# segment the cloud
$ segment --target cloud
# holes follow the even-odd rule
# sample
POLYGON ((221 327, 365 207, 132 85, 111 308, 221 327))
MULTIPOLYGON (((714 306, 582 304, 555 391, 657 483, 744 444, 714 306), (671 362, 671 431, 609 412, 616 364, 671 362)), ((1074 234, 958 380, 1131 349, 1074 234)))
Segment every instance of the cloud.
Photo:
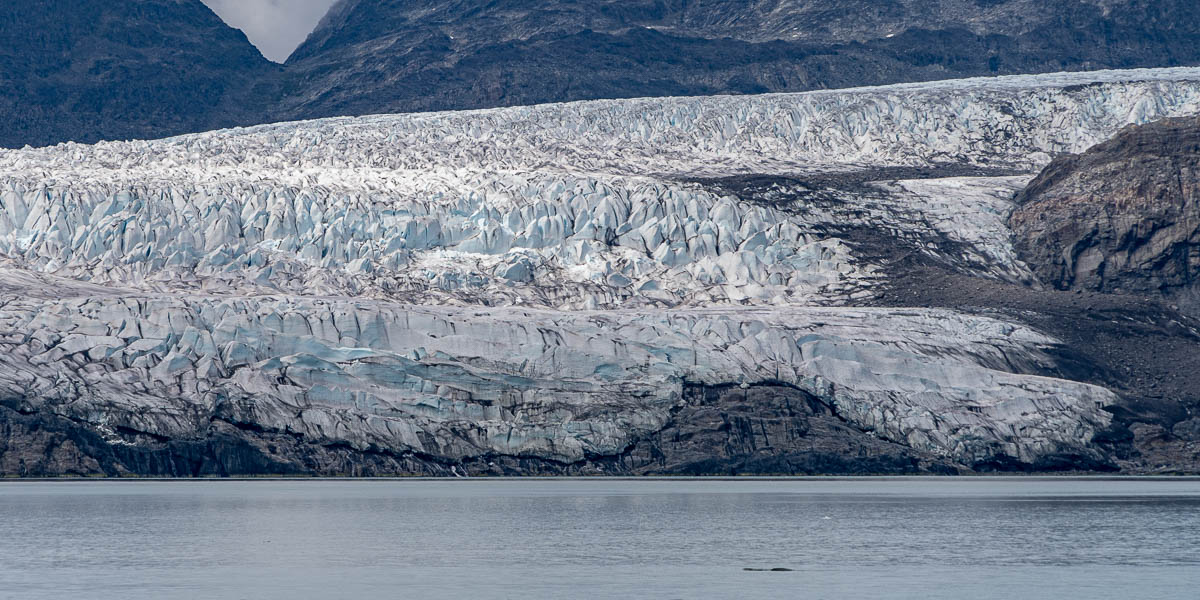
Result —
POLYGON ((304 40, 336 0, 201 0, 206 4, 228 24, 244 31, 251 42, 257 46, 266 58, 282 63, 304 40))

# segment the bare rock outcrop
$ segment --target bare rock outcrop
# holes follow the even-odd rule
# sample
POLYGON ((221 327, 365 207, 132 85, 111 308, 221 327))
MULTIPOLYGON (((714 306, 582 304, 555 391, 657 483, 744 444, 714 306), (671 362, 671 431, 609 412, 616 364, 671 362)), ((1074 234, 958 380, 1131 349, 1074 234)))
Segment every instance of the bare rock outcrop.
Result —
POLYGON ((1170 119, 1125 129, 1114 138, 1081 154, 1061 157, 1052 162, 1018 197, 1019 206, 1010 219, 1017 251, 1044 283, 1062 289, 1079 289, 1106 292, 1172 292, 1193 287, 1200 276, 1200 117, 1170 119))

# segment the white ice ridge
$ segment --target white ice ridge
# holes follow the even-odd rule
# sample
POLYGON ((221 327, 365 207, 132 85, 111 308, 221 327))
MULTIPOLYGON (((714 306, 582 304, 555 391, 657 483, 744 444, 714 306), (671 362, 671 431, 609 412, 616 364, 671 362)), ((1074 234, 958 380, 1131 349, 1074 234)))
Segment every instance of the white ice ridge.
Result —
POLYGON ((461 181, 476 173, 547 171, 581 174, 722 175, 740 172, 798 173, 827 167, 909 165, 948 162, 1040 166, 1054 153, 1078 152, 1107 138, 1120 128, 1169 116, 1200 113, 1200 68, 1164 68, 982 78, 807 93, 592 101, 470 111, 335 118, 225 130, 153 141, 107 142, 89 146, 66 144, 44 149, 0 151, 0 171, 92 182, 268 182, 275 185, 321 186, 350 191, 419 191, 430 181, 461 181))
MULTIPOLYGON (((739 200, 684 181, 701 174, 794 173, 867 166, 930 165, 950 162, 1024 169, 1046 162, 1053 153, 1082 149, 1127 124, 1200 111, 1200 69, 1164 69, 984 79, 804 94, 589 102, 469 112, 384 116, 281 124, 144 142, 119 142, 0 152, 0 252, 30 269, 103 284, 112 283, 143 288, 365 296, 428 304, 465 303, 535 305, 566 308, 707 306, 712 304, 805 305, 844 302, 867 295, 876 269, 853 259, 846 244, 826 233, 833 223, 739 200)), ((937 200, 954 234, 977 239, 976 255, 1004 259, 989 270, 1019 278, 1004 231, 995 231, 1012 184, 973 182, 970 195, 949 191, 937 200)), ((923 217, 890 224, 885 216, 874 225, 896 230, 930 226, 923 217)))
POLYGON ((700 309, 681 311, 593 312, 401 306, 361 301, 303 299, 117 296, 63 300, 12 300, 0 308, 0 397, 32 396, 55 413, 98 427, 137 431, 169 439, 192 439, 215 419, 359 449, 384 448, 458 460, 497 454, 575 463, 590 455, 611 455, 665 425, 686 384, 791 384, 833 406, 846 421, 886 439, 970 463, 1000 454, 1031 462, 1045 453, 1077 449, 1110 421, 1102 407, 1116 400, 1109 391, 1094 386, 1008 372, 1015 364, 1031 368, 1051 364, 1043 350, 1056 342, 1030 329, 990 319, 934 310, 810 309, 700 309))
POLYGON ((1200 112, 1200 69, 1162 69, 987 79, 787 95, 602 101, 455 113, 379 116, 281 124, 156 140, 0 152, 0 401, 15 395, 76 420, 162 436, 193 435, 215 418, 326 441, 463 457, 503 451, 570 462, 588 453, 602 454, 662 425, 684 385, 783 382, 827 401, 850 423, 890 440, 969 462, 998 452, 1033 461, 1039 454, 1083 449, 1108 419, 1099 407, 1115 398, 1100 388, 1024 374, 1050 372, 1052 340, 1020 326, 943 311, 875 311, 844 307, 871 296, 886 272, 841 238, 847 230, 867 231, 914 245, 977 274, 1014 280, 1030 276, 1013 252, 1006 223, 1015 191, 1056 153, 1083 149, 1128 124, 1200 112), (963 164, 1006 175, 898 180, 908 173, 834 190, 804 182, 821 174, 901 166, 961 174, 963 164), (729 183, 767 176, 758 196, 729 183))

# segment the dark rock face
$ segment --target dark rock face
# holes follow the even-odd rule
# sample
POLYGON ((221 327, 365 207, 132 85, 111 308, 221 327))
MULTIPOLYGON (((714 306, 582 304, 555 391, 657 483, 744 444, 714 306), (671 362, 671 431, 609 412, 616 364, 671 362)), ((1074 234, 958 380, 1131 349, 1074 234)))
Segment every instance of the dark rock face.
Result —
POLYGON ((1019 196, 1020 207, 1010 218, 1017 250, 1044 283, 1062 289, 1163 293, 1177 292, 1194 286, 1200 276, 1200 117, 1169 120, 1124 130, 1118 136, 1079 155, 1061 157, 1048 166, 1019 196))
MULTIPOLYGON (((0 403, 0 475, 47 476, 407 475, 937 473, 980 471, 1112 470, 1197 469, 1199 384, 1200 338, 1194 322, 1143 296, 1075 294, 968 277, 948 263, 913 258, 917 246, 948 244, 943 238, 880 241, 877 231, 848 231, 846 237, 860 251, 883 253, 893 287, 878 298, 883 306, 937 306, 1014 316, 1069 342, 1050 375, 1103 384, 1123 394, 1111 430, 1096 436, 1096 453, 1048 452, 1032 464, 997 455, 963 465, 891 442, 851 425, 826 403, 787 385, 689 387, 667 423, 616 452, 567 463, 534 456, 494 455, 465 459, 315 441, 281 430, 266 430, 219 413, 202 420, 199 432, 169 439, 129 430, 96 429, 45 409, 39 413, 15 399, 0 403)), ((385 1, 342 3, 292 66, 302 77, 291 82, 296 116, 389 110, 456 107, 609 96, 768 90, 779 70, 821 65, 800 87, 867 83, 884 76, 924 78, 974 73, 989 46, 971 45, 982 38, 1000 47, 1099 19, 1113 26, 1088 33, 1107 37, 1083 51, 1096 37, 1046 39, 1054 48, 1023 64, 1032 69, 1171 64, 1191 48, 1190 4, 1110 2, 1108 13, 1079 12, 1059 20, 1011 12, 1029 2, 988 2, 976 7, 1002 34, 966 28, 964 4, 947 1, 941 30, 904 28, 911 2, 875 3, 880 18, 854 22, 852 12, 823 15, 825 29, 792 40, 782 24, 802 26, 806 21, 740 18, 735 3, 594 2, 586 6, 498 2, 462 12, 460 3, 442 3, 448 23, 477 22, 468 46, 447 44, 419 57, 390 53, 411 41, 379 42, 393 35, 385 1), (1118 33, 1157 24, 1159 33, 1126 44, 1118 33), (344 48, 354 48, 352 69, 342 62, 344 48), (1116 62, 1091 62, 1095 51, 1116 62), (1141 17, 1123 11, 1132 5, 1144 11, 1141 17), (1056 62, 1061 50, 1076 62, 1056 62), (505 38, 491 25, 517 33, 505 38)), ((1026 255, 1048 282, 1054 273, 1072 273, 1069 288, 1095 274, 1095 290, 1160 290, 1186 287, 1194 281, 1196 140, 1194 120, 1170 123, 1100 160, 1095 182, 1085 178, 1084 158, 1060 160, 1060 175, 1046 174, 1029 191, 1014 223, 1088 223, 1115 239, 1066 233, 1032 235, 1026 255), (1078 171, 1080 189, 1113 189, 1114 205, 1079 214, 1032 197, 1074 180, 1078 171), (1097 247, 1103 268, 1080 271, 1076 256, 1042 273, 1069 244, 1083 255, 1097 247), (1129 172, 1155 175, 1153 185, 1129 181, 1129 172), (1177 198, 1168 176, 1179 181, 1177 198)), ((195 121, 154 121, 183 113, 171 95, 155 105, 103 104, 92 113, 72 108, 73 132, 52 135, 93 136, 87 125, 133 128, 94 136, 135 136, 251 121, 269 110, 255 98, 278 98, 271 69, 261 78, 205 96, 203 87, 181 88, 219 108, 196 109, 195 121)), ((149 27, 162 11, 196 3, 156 0, 110 8, 128 11, 119 25, 149 27)), ((812 189, 858 189, 880 178, 925 176, 902 170, 813 181, 812 189)), ((162 81, 124 65, 116 74, 142 73, 137 83, 115 78, 105 85, 130 86, 145 103, 162 81)), ((701 181, 751 200, 770 180, 701 181)), ((436 10, 407 16, 421 36, 436 10)), ((996 55, 987 59, 989 72, 1008 72, 996 55)), ((788 210, 786 199, 771 196, 762 201, 788 210)), ((108 88, 86 89, 108 102, 108 88)), ((256 59, 230 70, 258 69, 256 59)), ((796 201, 824 201, 819 191, 796 201)), ((457 29, 437 34, 460 40, 457 29)), ((940 174, 980 174, 971 169, 940 174)))
POLYGON ((654 0, 585 2, 514 0, 487 2, 441 1, 416 4, 402 0, 343 0, 288 61, 290 83, 280 117, 289 118, 488 107, 603 98, 796 91, 985 75, 1200 63, 1200 6, 1189 0, 1051 0, 944 0, 937 2, 910 0, 798 3, 787 0, 654 0))
POLYGON ((957 472, 969 469, 912 449, 879 439, 846 423, 830 407, 804 392, 786 386, 718 387, 695 386, 687 389, 684 405, 675 410, 672 421, 663 430, 636 444, 616 465, 620 470, 644 474, 736 475, 741 474, 851 474, 957 472))
POLYGON ((1190 472, 1200 467, 1200 429, 1195 415, 1200 412, 1200 301, 1200 132, 1200 116, 1126 128, 1119 135, 1080 154, 1056 158, 1017 198, 1019 206, 1009 220, 1019 256, 1033 268, 1037 278, 1054 290, 1021 292, 1039 296, 1037 312, 1048 313, 1042 326, 1073 342, 1086 361, 1099 367, 1090 378, 1121 392, 1126 404, 1113 409, 1116 426, 1103 442, 1114 445, 1127 458, 1139 462, 1143 471, 1190 472))
POLYGON ((604 98, 800 91, 981 75, 1200 64, 1200 5, 1190 0, 871 0, 799 2, 792 0, 444 0, 416 3, 405 0, 345 0, 337 5, 283 68, 266 61, 240 32, 227 26, 198 0, 26 0, 0 5, 0 44, 17 50, 0 55, 0 147, 40 146, 59 142, 158 137, 237 125, 341 115, 477 108, 604 98))
MULTIPOLYGON (((828 406, 801 391, 786 386, 720 387, 690 386, 683 401, 664 428, 639 440, 619 455, 593 456, 578 463, 561 463, 535 457, 493 456, 462 462, 441 457, 378 451, 361 451, 338 445, 322 445, 285 433, 240 428, 226 421, 214 420, 203 438, 183 440, 159 439, 128 431, 114 431, 104 437, 93 429, 60 416, 22 411, 20 402, 0 403, 0 474, 24 477, 82 476, 151 476, 184 477, 259 475, 382 476, 428 475, 619 475, 876 474, 969 472, 971 468, 883 440, 847 424, 828 406)), ((1025 471, 1035 467, 1002 457, 977 466, 986 470, 1025 471)))
POLYGON ((276 96, 279 67, 266 61, 240 31, 228 27, 199 0, 13 0, 0 5, 0 89, 0 147, 42 146, 68 140, 91 142, 101 140, 157 137, 263 121, 269 104, 276 96))

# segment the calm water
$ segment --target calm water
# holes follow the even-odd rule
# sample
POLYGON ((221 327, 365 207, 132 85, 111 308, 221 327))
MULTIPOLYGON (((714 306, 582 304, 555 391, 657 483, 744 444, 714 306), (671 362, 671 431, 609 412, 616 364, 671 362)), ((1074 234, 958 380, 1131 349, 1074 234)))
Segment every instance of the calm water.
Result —
POLYGON ((1200 599, 1200 480, 899 479, 793 480, 580 480, 73 482, 0 483, 0 599, 244 598, 249 599, 338 598, 987 598, 1053 599, 1070 598, 1200 599), (747 572, 744 568, 792 568, 792 572, 747 572))

